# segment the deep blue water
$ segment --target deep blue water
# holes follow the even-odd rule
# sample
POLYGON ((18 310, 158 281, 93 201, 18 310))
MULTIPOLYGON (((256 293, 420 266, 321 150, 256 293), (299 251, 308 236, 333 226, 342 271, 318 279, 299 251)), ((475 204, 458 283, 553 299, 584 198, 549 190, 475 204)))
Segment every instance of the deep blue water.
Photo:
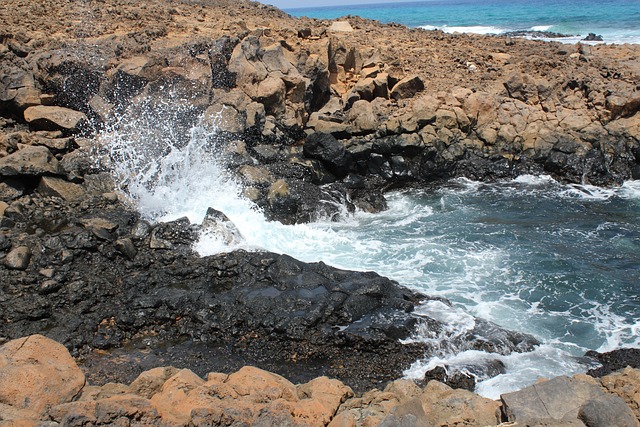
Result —
POLYGON ((384 22, 396 22, 412 27, 437 28, 451 32, 498 33, 506 31, 527 30, 549 31, 574 36, 565 40, 569 42, 578 41, 589 33, 595 33, 603 36, 606 43, 640 43, 640 0, 487 0, 434 0, 416 2, 342 6, 284 9, 288 13, 295 16, 307 16, 322 19, 329 19, 352 15, 356 15, 384 22))

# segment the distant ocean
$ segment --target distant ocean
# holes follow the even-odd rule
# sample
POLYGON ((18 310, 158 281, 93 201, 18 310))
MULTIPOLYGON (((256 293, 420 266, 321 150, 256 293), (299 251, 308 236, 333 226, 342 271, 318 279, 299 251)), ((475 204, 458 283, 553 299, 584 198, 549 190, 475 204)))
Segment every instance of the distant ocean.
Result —
POLYGON ((305 16, 322 19, 331 19, 351 15, 355 15, 387 23, 394 22, 411 27, 419 27, 427 29, 440 29, 447 32, 463 32, 483 34, 498 34, 515 31, 551 32, 571 36, 555 40, 572 43, 582 40, 590 33, 601 35, 604 43, 640 43, 640 0, 445 0, 429 0, 416 2, 351 5, 284 9, 293 16, 305 16))

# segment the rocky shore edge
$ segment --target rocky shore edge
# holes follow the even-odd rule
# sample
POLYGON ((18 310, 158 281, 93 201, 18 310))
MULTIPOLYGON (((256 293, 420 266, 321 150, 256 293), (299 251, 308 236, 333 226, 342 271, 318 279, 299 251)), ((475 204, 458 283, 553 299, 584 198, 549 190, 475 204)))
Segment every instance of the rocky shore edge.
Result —
POLYGON ((245 426, 317 426, 341 427, 354 426, 520 426, 573 427, 638 426, 640 415, 640 370, 629 367, 598 379, 585 375, 545 379, 519 391, 502 395, 499 401, 484 398, 466 390, 455 390, 437 381, 431 381, 421 387, 411 380, 395 380, 381 390, 373 389, 359 396, 338 380, 322 377, 296 385, 278 375, 250 366, 229 374, 212 372, 202 378, 187 369, 159 367, 143 372, 131 384, 109 383, 99 386, 91 385, 64 346, 39 334, 10 341, 0 347, 0 425, 4 427, 109 426, 215 426, 222 425, 245 426))

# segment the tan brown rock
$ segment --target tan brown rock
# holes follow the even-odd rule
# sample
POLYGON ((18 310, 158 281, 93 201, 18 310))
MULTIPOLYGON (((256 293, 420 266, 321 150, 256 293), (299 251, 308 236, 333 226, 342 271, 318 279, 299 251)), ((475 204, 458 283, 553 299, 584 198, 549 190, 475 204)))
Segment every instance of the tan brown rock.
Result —
POLYGON ((40 182, 37 188, 40 193, 44 195, 59 197, 70 202, 82 200, 88 195, 82 185, 70 182, 61 178, 53 177, 45 177, 47 176, 41 178, 40 182))
POLYGON ((352 27, 348 21, 336 21, 332 22, 328 29, 329 31, 334 32, 341 33, 345 32, 349 33, 354 31, 353 27, 352 27))
POLYGON ((254 99, 264 105, 267 114, 272 114, 284 111, 284 101, 286 92, 286 88, 285 84, 281 78, 272 76, 269 76, 258 84, 254 99))
POLYGON ((13 103, 15 107, 22 110, 29 107, 41 104, 40 93, 36 86, 33 74, 20 69, 16 67, 6 67, 0 80, 0 101, 13 103))
POLYGON ((141 373, 129 386, 128 391, 133 394, 136 394, 145 398, 150 398, 159 391, 160 391, 163 385, 167 380, 178 372, 178 369, 171 367, 159 367, 141 373))
POLYGON ((25 409, 33 412, 41 416, 50 408, 56 405, 70 401, 79 394, 85 384, 85 376, 77 366, 65 347, 52 340, 40 335, 33 335, 28 337, 14 340, 7 343, 0 347, 0 401, 20 409, 25 409))
POLYGON ((288 400, 297 400, 297 391, 294 385, 283 377, 254 367, 246 366, 238 371, 230 375, 226 382, 226 384, 233 388, 240 396, 246 396, 251 395, 253 399, 259 400, 260 399, 273 400, 281 398, 288 400))
POLYGON ((424 83, 420 77, 416 75, 412 75, 404 78, 394 85, 390 93, 390 98, 397 100, 410 98, 414 96, 419 92, 425 89, 424 83))
POLYGON ((160 421, 160 416, 149 400, 136 395, 122 394, 103 399, 78 401, 57 405, 48 411, 49 418, 61 425, 72 425, 79 420, 85 425, 106 426, 134 425, 139 426, 172 426, 169 422, 160 421))
POLYGON ((16 409, 16 407, 0 403, 0 427, 36 427, 43 424, 39 420, 40 416, 32 411, 16 409))
POLYGON ((203 125, 211 127, 214 131, 224 132, 239 133, 244 131, 246 126, 246 119, 233 105, 215 104, 208 107, 203 114, 203 125))
POLYGON ((436 113, 435 124, 437 128, 454 129, 458 128, 458 123, 457 116, 455 112, 447 109, 439 109, 436 113))
POLYGON ((496 120, 497 116, 497 102, 494 96, 485 92, 475 92, 464 99, 463 108, 465 112, 475 123, 478 128, 489 124, 496 120))
POLYGON ((353 104, 349 112, 349 118, 351 126, 351 131, 354 135, 374 133, 378 126, 378 120, 371 103, 365 100, 359 100, 353 104))
POLYGON ((85 114, 65 107, 49 106, 40 105, 27 108, 24 112, 25 121, 38 130, 63 130, 72 131, 77 130, 87 122, 87 118, 85 114))
POLYGON ((193 409, 211 407, 215 405, 216 399, 208 395, 206 388, 202 387, 206 382, 188 369, 182 369, 168 379, 163 385, 161 391, 153 395, 150 400, 153 406, 164 421, 174 425, 188 425, 191 417, 191 413, 193 409))
POLYGON ((7 268, 17 270, 25 270, 28 266, 30 262, 32 256, 32 252, 30 248, 26 246, 19 246, 14 248, 7 254, 3 260, 3 263, 7 268))
POLYGON ((58 161, 45 146, 27 146, 7 156, 0 159, 0 175, 8 176, 21 175, 30 175, 37 176, 47 174, 60 174, 62 171, 58 161))
POLYGON ((247 165, 242 165, 238 170, 239 175, 242 177, 243 181, 251 185, 267 185, 273 182, 273 177, 269 171, 265 168, 255 166, 247 165))
POLYGON ((354 396, 353 391, 341 382, 337 380, 324 377, 319 377, 297 387, 297 392, 300 399, 295 408, 295 412, 299 417, 304 413, 304 418, 311 420, 315 423, 328 424, 331 420, 340 406, 345 400, 354 396))
POLYGON ((640 420, 640 370, 628 367, 622 370, 603 377, 600 380, 601 385, 610 393, 614 394, 622 398, 631 409, 638 420, 640 420))
POLYGON ((424 389, 420 398, 428 421, 435 426, 445 425, 468 426, 488 426, 500 424, 500 403, 496 401, 479 396, 466 390, 459 389, 455 390, 437 381, 430 381, 424 389))

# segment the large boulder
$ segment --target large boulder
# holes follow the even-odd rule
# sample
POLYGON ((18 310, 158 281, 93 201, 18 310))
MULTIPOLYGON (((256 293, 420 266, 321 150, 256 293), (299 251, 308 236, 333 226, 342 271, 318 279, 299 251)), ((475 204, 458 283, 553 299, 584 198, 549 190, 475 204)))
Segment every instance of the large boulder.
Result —
POLYGON ((466 390, 456 390, 436 381, 430 381, 425 388, 420 399, 430 425, 437 426, 445 425, 468 426, 483 426, 500 424, 500 403, 480 396, 466 390))
POLYGON ((37 130, 52 130, 75 131, 81 130, 87 123, 87 117, 84 113, 63 107, 38 105, 27 108, 24 112, 25 121, 33 128, 37 130))
POLYGON ((87 193, 83 186, 57 177, 51 177, 43 176, 38 186, 38 190, 40 193, 45 195, 59 197, 69 202, 79 201, 86 197, 87 193))
POLYGON ((30 176, 53 175, 60 174, 62 169, 58 161, 46 147, 42 146, 26 146, 20 150, 0 159, 0 175, 5 176, 27 175, 30 176))
POLYGON ((425 89, 424 83, 419 76, 413 75, 404 78, 394 85, 390 93, 390 98, 397 100, 403 99, 410 98, 414 96, 419 92, 425 89))
POLYGON ((32 106, 41 104, 41 93, 36 87, 34 77, 31 73, 27 72, 20 68, 15 66, 8 66, 4 63, 0 73, 0 105, 11 102, 16 109, 24 109, 32 106))
POLYGON ((346 167, 349 162, 349 157, 344 145, 329 133, 315 132, 308 136, 304 143, 303 150, 304 155, 310 158, 322 161, 328 169, 338 176, 345 176, 347 173, 346 167))
POLYGON ((375 132, 378 126, 378 120, 371 103, 365 100, 358 100, 353 105, 349 113, 349 117, 351 124, 351 133, 354 135, 358 135, 369 134, 375 132))
POLYGON ((590 382, 575 378, 563 376, 546 381, 542 381, 518 391, 501 395, 503 411, 508 421, 522 423, 538 422, 542 420, 567 421, 581 420, 588 426, 603 426, 610 425, 636 427, 637 421, 631 410, 620 397, 605 394, 595 382, 590 382), (609 420, 610 424, 602 420, 609 420))
POLYGON ((44 414, 50 407, 63 403, 70 402, 81 391, 85 384, 85 377, 74 361, 65 347, 39 334, 11 341, 0 347, 0 402, 13 406, 19 409, 26 409, 40 416, 44 414))
POLYGON ((640 370, 629 367, 608 375, 600 379, 600 381, 602 386, 609 392, 622 398, 635 414, 636 418, 640 420, 640 370))

